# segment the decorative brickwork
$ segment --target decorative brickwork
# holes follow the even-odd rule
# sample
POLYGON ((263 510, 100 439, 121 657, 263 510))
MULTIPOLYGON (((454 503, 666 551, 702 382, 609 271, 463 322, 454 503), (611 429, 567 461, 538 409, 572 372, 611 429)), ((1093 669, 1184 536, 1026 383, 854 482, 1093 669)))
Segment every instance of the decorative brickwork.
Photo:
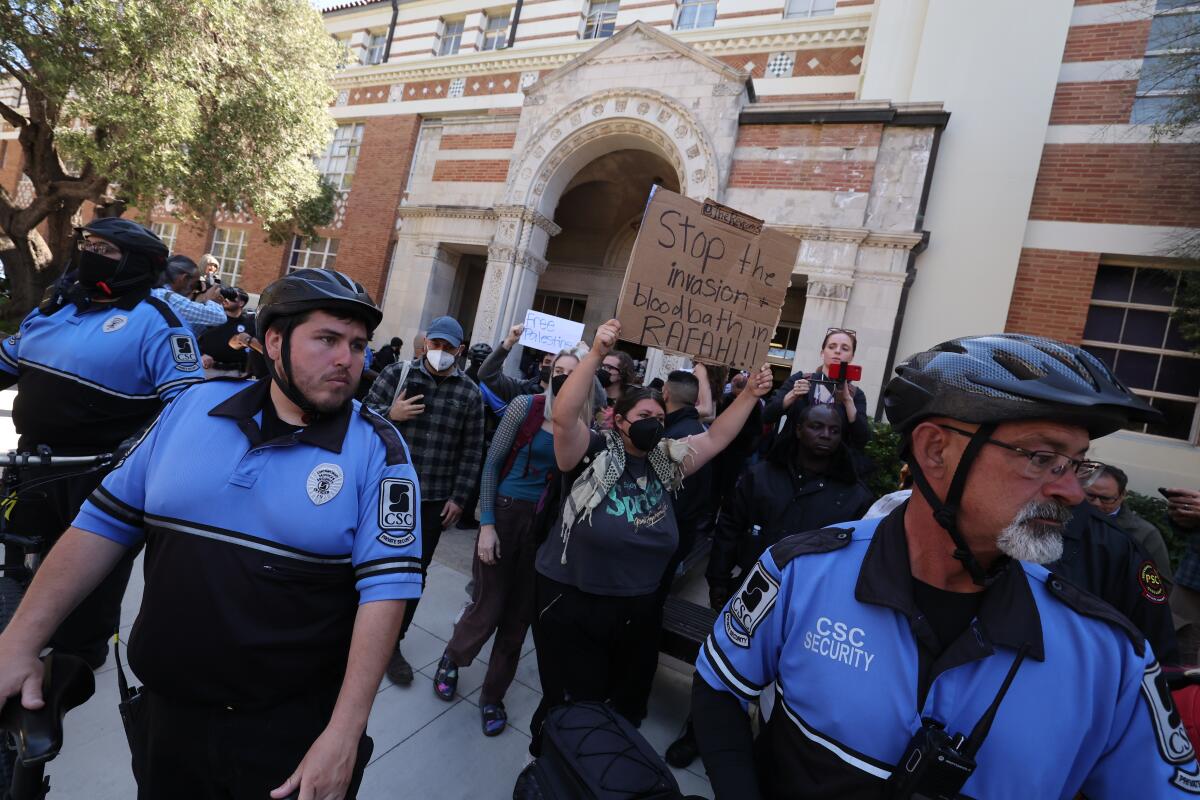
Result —
POLYGON ((489 159, 485 160, 440 160, 435 163, 432 181, 489 182, 504 182, 507 177, 510 162, 506 159, 489 159))
POLYGON ((1124 124, 1130 121, 1137 80, 1121 81, 1058 83, 1050 118, 1050 124, 1124 124))
POLYGON ((1101 223, 1194 227, 1200 216, 1200 193, 1195 190, 1196 175, 1200 174, 1200 146, 1167 144, 1051 144, 1045 146, 1030 210, 1030 219, 1101 223))
MULTIPOLYGON (((794 52, 795 60, 792 76, 797 77, 848 75, 859 74, 865 48, 858 46, 799 50, 794 52)), ((751 62, 755 65, 750 72, 753 78, 767 78, 765 70, 772 53, 777 51, 768 52, 717 56, 718 60, 722 61, 738 69, 745 69, 746 64, 751 62)))
POLYGON ((1025 248, 1021 252, 1005 331, 1045 336, 1076 344, 1081 340, 1100 255, 1095 253, 1025 248))
POLYGON ((744 125, 739 128, 736 147, 755 147, 878 146, 880 142, 883 128, 882 124, 815 124, 811 125, 744 125))
POLYGON ((499 149, 510 150, 514 147, 515 133, 479 133, 477 134, 443 134, 439 144, 439 150, 488 149, 499 149))
POLYGON ((866 192, 870 191, 874 170, 874 161, 796 161, 734 160, 728 185, 732 188, 764 188, 821 191, 839 191, 866 192))
POLYGON ((1074 62, 1100 61, 1142 58, 1145 53, 1150 26, 1150 20, 1092 25, 1079 25, 1070 27, 1066 41, 1062 62, 1074 62))

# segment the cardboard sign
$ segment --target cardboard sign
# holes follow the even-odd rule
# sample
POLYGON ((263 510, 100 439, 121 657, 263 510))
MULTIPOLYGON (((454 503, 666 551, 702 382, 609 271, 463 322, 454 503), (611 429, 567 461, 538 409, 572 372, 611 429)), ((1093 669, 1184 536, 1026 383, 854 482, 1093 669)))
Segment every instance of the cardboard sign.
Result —
POLYGON ((556 354, 561 350, 575 347, 582 340, 584 324, 535 311, 529 310, 526 314, 523 332, 519 341, 522 346, 556 354))
POLYGON ((765 230, 762 221, 708 200, 703 204, 659 187, 651 195, 631 256, 616 313, 622 327, 621 338, 665 351, 684 354, 699 361, 753 370, 764 364, 786 295, 801 241, 777 231, 765 230))

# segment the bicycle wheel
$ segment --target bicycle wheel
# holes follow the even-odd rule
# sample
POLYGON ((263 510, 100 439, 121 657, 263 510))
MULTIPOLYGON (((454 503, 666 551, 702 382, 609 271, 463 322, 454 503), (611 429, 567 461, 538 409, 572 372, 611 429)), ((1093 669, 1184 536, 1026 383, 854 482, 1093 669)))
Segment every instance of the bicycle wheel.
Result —
MULTIPOLYGON (((17 581, 8 577, 0 577, 0 631, 4 630, 14 614, 23 594, 23 588, 17 581)), ((11 784, 16 754, 7 734, 0 734, 0 795, 7 793, 11 784)))

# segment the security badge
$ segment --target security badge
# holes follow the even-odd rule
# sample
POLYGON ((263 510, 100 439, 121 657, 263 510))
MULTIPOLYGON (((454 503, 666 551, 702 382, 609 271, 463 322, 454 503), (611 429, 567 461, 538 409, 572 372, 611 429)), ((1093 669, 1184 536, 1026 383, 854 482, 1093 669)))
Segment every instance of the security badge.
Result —
POLYGON ((724 616, 725 631, 731 642, 739 647, 748 648, 754 632, 775 604, 779 591, 779 584, 766 570, 759 561, 750 572, 736 595, 729 604, 724 616), (741 630, 734 627, 735 623, 741 630))
POLYGON ((106 320, 102 327, 103 333, 111 333, 122 329, 128 323, 128 317, 124 315, 114 315, 106 320))
POLYGON ((1158 663, 1154 662, 1144 670, 1141 691, 1151 715, 1151 719, 1159 752, 1163 760, 1175 768, 1170 783, 1190 794, 1200 794, 1200 773, 1190 772, 1185 769, 1195 758, 1195 753, 1178 711, 1174 704, 1170 689, 1158 663))
POLYGON ((315 467, 307 478, 306 486, 308 495, 314 504, 320 506, 336 497, 342 487, 344 480, 343 472, 339 465, 331 463, 322 463, 315 467))
POLYGON ((1138 567, 1137 576, 1142 595, 1147 600, 1156 604, 1166 603, 1168 596, 1164 580, 1152 561, 1147 560, 1138 567))
POLYGON ((390 546, 399 547, 407 546, 415 541, 416 513, 416 486, 412 480, 400 478, 387 478, 381 481, 378 514, 378 523, 382 532, 377 538, 381 542, 390 546), (389 533, 389 531, 406 531, 400 535, 389 533))
POLYGON ((199 368, 199 359, 195 347, 195 343, 191 336, 183 334, 172 334, 169 338, 172 354, 178 370, 186 372, 194 371, 199 368))

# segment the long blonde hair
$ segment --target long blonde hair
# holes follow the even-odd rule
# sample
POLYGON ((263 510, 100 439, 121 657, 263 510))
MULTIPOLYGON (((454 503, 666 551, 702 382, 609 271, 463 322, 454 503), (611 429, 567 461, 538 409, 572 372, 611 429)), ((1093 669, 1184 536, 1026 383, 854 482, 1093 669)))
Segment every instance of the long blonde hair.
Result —
MULTIPOLYGON (((555 356, 551 364, 551 381, 553 376, 554 365, 563 357, 569 356, 575 358, 580 364, 590 350, 585 344, 581 343, 574 347, 560 350, 555 356)), ((580 413, 580 419, 589 426, 594 412, 594 391, 588 391, 580 413)), ((544 418, 547 422, 552 420, 553 396, 549 382, 545 391, 546 399, 544 410, 544 418)))

